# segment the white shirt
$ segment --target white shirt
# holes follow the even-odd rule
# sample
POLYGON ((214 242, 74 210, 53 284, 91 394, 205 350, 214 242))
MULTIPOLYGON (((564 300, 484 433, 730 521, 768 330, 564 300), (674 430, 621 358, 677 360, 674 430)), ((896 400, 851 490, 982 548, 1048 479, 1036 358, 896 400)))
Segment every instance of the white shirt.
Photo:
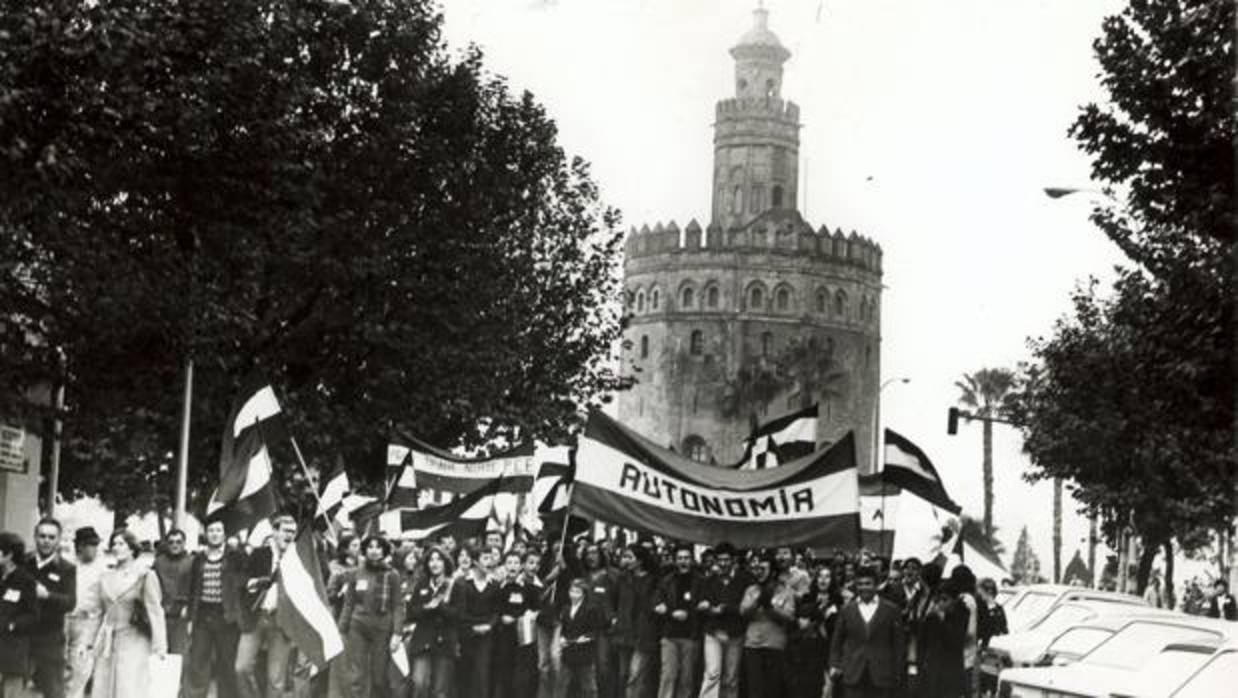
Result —
POLYGON ((863 601, 857 598, 857 607, 865 623, 870 623, 878 607, 879 603, 878 597, 874 596, 872 600, 866 603, 863 601))
POLYGON ((78 562, 76 566, 76 603, 73 614, 78 615, 98 614, 101 610, 101 603, 97 591, 97 584, 102 574, 111 566, 101 557, 96 557, 93 562, 87 563, 78 562))

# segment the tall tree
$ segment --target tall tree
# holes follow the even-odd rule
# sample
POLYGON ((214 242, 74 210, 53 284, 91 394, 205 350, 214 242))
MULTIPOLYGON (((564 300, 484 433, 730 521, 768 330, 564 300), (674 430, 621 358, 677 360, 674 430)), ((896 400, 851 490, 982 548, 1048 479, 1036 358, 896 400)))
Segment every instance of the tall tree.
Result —
POLYGON ((972 414, 982 419, 983 439, 983 458, 982 462, 984 497, 983 528, 987 536, 991 537, 993 529, 993 508, 994 504, 992 451, 993 447, 993 424, 988 418, 1001 418, 1005 413, 1007 398, 1014 386, 1015 376, 1011 370, 1003 368, 985 368, 970 374, 965 374, 961 380, 956 382, 956 386, 960 391, 959 404, 972 414))
POLYGON ((560 148, 554 122, 531 94, 511 94, 503 79, 487 73, 477 48, 453 55, 440 37, 442 18, 430 0, 0 0, 0 258, 8 263, 0 277, 0 399, 22 394, 31 382, 57 375, 59 351, 67 363, 66 489, 102 493, 110 503, 127 504, 145 476, 138 462, 162 463, 175 448, 180 368, 187 355, 197 360, 191 473, 200 487, 213 481, 219 432, 230 397, 246 372, 261 366, 280 390, 306 456, 329 463, 342 456, 358 478, 381 476, 377 445, 396 432, 411 432, 441 446, 530 437, 560 439, 573 429, 583 408, 618 387, 613 354, 620 332, 618 215, 601 203, 587 166, 560 148))

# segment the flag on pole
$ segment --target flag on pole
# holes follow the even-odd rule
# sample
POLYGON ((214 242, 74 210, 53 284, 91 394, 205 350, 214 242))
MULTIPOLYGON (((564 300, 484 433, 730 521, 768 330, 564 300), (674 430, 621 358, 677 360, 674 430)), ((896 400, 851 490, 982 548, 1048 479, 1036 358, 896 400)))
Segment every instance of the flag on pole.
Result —
POLYGON ((894 544, 900 489, 896 486, 886 482, 881 473, 859 476, 861 543, 862 547, 883 556, 891 554, 894 544))
POLYGON ((278 603, 276 615, 276 623, 314 666, 321 670, 333 658, 343 652, 343 642, 328 602, 313 534, 311 527, 303 527, 294 544, 285 552, 280 561, 278 575, 278 603))
POLYGON ((409 436, 403 443, 388 444, 387 463, 389 468, 398 469, 396 482, 388 498, 388 508, 417 507, 421 499, 419 492, 429 492, 432 501, 443 501, 452 496, 464 495, 486 486, 493 480, 501 479, 506 492, 518 494, 528 493, 532 487, 537 470, 534 442, 529 442, 490 457, 465 458, 435 448, 409 436))
POLYGON ((246 378, 232 405, 224 427, 220 457, 220 472, 221 478, 237 463, 247 460, 252 453, 252 443, 256 440, 270 444, 286 442, 288 434, 283 414, 272 387, 261 373, 255 372, 246 378))
POLYGON ((350 483, 342 461, 337 463, 326 479, 319 494, 318 510, 315 518, 323 517, 329 521, 335 518, 342 507, 346 497, 351 491, 350 483))
POLYGON ((936 469, 925 453, 908 439, 891 430, 885 429, 884 474, 886 481, 912 493, 934 505, 957 515, 961 512, 961 507, 950 498, 936 469))
POLYGON ((818 424, 818 406, 815 405, 778 417, 756 427, 746 441, 745 453, 740 462, 732 467, 746 470, 771 468, 810 455, 816 450, 816 440, 818 424))
POLYGON ((496 496, 503 490, 502 478, 496 478, 483 487, 442 506, 419 509, 399 509, 387 511, 378 515, 379 528, 389 536, 419 540, 433 536, 452 535, 459 539, 484 535, 488 523, 494 515, 496 496))
POLYGON ((246 457, 238 457, 223 474, 220 483, 207 504, 205 522, 222 521, 230 534, 246 529, 252 529, 276 513, 277 507, 276 495, 272 478, 272 466, 266 445, 258 432, 246 437, 244 447, 249 451, 246 457))

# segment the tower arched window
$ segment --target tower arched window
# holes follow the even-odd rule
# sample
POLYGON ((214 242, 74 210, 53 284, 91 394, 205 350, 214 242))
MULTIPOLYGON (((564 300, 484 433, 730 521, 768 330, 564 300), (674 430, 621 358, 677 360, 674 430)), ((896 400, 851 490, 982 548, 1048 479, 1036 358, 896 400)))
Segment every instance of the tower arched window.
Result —
POLYGON ((682 452, 687 458, 700 463, 708 463, 710 459, 710 451, 707 442, 699 436, 695 435, 690 435, 685 437, 682 443, 682 452))
POLYGON ((829 306, 829 299, 828 292, 823 289, 818 289, 816 296, 816 313, 823 315, 828 314, 829 306))
POLYGON ((775 208, 779 208, 783 206, 784 189, 783 189, 782 185, 773 185, 771 192, 771 207, 775 208))
POLYGON ((779 312, 788 312, 790 309, 790 298, 791 294, 788 288, 783 287, 777 290, 775 302, 776 308, 779 312))
POLYGON ((716 286, 710 286, 706 292, 706 307, 711 310, 719 308, 719 288, 716 286))
POLYGON ((636 298, 636 308, 638 313, 644 312, 645 308, 645 295, 643 291, 638 291, 636 298))
POLYGON ((649 339, 647 335, 642 335, 640 342, 640 357, 643 359, 648 358, 649 354, 649 339))
POLYGON ((658 288, 654 288, 650 293, 650 311, 658 311, 660 304, 660 292, 658 288))
POLYGON ((690 335, 690 354, 694 356, 701 356, 704 352, 704 341, 703 332, 700 330, 693 330, 690 335))
POLYGON ((695 296, 694 289, 690 286, 682 289, 681 294, 681 309, 687 310, 693 308, 695 301, 695 296))
POLYGON ((761 212, 764 208, 765 193, 764 186, 760 184, 753 184, 749 205, 750 212, 757 213, 761 212))
POLYGON ((834 314, 838 317, 846 319, 848 309, 847 304, 848 301, 847 294, 841 289, 836 292, 834 300, 834 314))
POLYGON ((749 293, 749 309, 755 311, 763 310, 764 306, 764 296, 762 286, 753 286, 749 293))
POLYGON ((776 83, 773 78, 767 79, 765 84, 766 94, 766 98, 772 98, 776 96, 777 92, 776 83))
POLYGON ((743 187, 739 184, 736 184, 733 189, 733 213, 738 215, 743 213, 744 203, 743 187))
POLYGON ((761 335, 761 355, 764 357, 768 357, 772 355, 773 349, 773 337, 772 333, 767 331, 761 335))

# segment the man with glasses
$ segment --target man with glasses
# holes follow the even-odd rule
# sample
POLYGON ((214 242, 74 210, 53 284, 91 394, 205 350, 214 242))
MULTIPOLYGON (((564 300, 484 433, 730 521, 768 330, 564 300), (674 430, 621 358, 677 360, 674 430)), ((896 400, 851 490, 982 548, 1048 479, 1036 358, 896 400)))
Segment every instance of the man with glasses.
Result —
POLYGON ((163 594, 162 603, 166 620, 168 648, 169 653, 183 655, 186 651, 188 640, 187 634, 189 590, 193 560, 186 550, 186 534, 178 529, 173 529, 166 536, 163 548, 157 555, 153 567, 160 582, 163 594))
POLYGON ((43 518, 35 527, 35 551, 27 558, 26 568, 36 580, 35 590, 38 619, 30 632, 30 657, 35 685, 45 698, 65 698, 66 654, 65 616, 76 606, 76 567, 60 557, 61 524, 53 518, 43 518))

